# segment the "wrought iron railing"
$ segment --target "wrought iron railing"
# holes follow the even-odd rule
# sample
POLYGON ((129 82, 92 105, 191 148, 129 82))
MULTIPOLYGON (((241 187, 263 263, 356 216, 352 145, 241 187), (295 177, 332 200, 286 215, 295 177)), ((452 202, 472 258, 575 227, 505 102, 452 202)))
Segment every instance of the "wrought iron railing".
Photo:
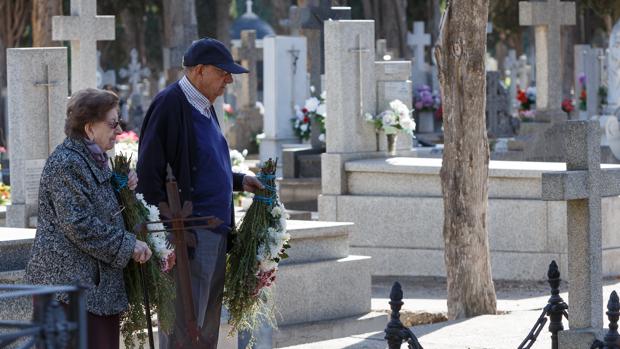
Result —
POLYGON ((551 332, 552 345, 552 349, 558 349, 558 333, 564 329, 562 321, 564 316, 568 320, 568 306, 560 296, 559 286, 561 281, 559 269, 555 261, 552 261, 548 270, 548 282, 551 288, 551 296, 537 321, 530 332, 519 346, 518 349, 529 349, 534 344, 547 321, 547 316, 550 320, 549 327, 549 332, 551 332))
POLYGON ((385 339, 388 343, 388 349, 400 349, 403 342, 407 343, 409 349, 423 349, 417 338, 410 329, 403 325, 400 319, 400 310, 404 303, 402 302, 403 296, 403 292, 400 283, 395 282, 391 290, 390 295, 391 319, 385 330, 385 339))
POLYGON ((34 348, 57 349, 70 348, 85 349, 87 345, 86 313, 84 288, 80 286, 42 286, 20 285, 0 285, 0 304, 24 297, 33 298, 33 318, 29 321, 0 319, 0 348, 11 346, 21 349, 34 348), (55 296, 59 293, 67 293, 69 298, 69 305, 64 305, 57 301, 55 296))

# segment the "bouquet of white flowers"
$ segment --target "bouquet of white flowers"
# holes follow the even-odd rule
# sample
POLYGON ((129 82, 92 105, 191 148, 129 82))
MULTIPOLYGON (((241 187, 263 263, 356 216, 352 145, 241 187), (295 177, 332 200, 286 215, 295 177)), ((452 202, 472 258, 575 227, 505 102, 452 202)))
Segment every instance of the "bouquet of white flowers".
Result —
POLYGON ((416 126, 415 122, 411 116, 412 111, 400 100, 394 100, 390 102, 390 109, 384 111, 376 116, 374 116, 369 113, 366 114, 367 121, 373 123, 378 133, 382 130, 388 135, 391 134, 395 134, 399 131, 402 131, 412 136, 416 126))

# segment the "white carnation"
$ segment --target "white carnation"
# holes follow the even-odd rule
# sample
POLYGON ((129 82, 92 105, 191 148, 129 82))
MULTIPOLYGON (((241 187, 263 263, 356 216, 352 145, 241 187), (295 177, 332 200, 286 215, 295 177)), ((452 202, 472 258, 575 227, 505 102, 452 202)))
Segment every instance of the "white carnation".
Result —
POLYGON ((320 115, 324 117, 326 117, 326 105, 324 103, 320 103, 322 104, 319 104, 316 110, 316 114, 320 115))
POLYGON ((316 97, 312 97, 308 99, 307 99, 305 103, 305 108, 310 112, 316 112, 317 109, 320 103, 320 102, 316 97))

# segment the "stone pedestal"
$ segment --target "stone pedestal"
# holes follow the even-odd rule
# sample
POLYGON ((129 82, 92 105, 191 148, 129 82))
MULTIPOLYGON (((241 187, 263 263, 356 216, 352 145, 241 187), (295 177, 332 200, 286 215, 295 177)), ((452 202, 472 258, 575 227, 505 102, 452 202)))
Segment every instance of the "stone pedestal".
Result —
MULTIPOLYGON (((440 177, 441 159, 418 158, 362 159, 347 158, 333 159, 333 154, 323 154, 323 190, 319 200, 319 216, 321 220, 340 221, 351 221, 355 223, 351 236, 351 250, 356 254, 372 256, 372 275, 445 276, 445 266, 443 260, 443 203, 440 177), (343 163, 342 167, 331 166, 332 162, 343 163)), ((545 280, 546 270, 539 268, 555 258, 562 270, 567 270, 567 227, 566 204, 562 202, 546 202, 541 200, 541 177, 543 172, 565 170, 564 164, 552 163, 491 161, 489 168, 489 192, 488 225, 493 274, 494 279, 523 280, 545 280)), ((603 260, 603 275, 620 275, 620 239, 614 232, 620 224, 620 219, 614 212, 620 208, 620 197, 609 197, 602 200, 603 260)), ((616 165, 604 165, 604 168, 620 168, 616 165)))

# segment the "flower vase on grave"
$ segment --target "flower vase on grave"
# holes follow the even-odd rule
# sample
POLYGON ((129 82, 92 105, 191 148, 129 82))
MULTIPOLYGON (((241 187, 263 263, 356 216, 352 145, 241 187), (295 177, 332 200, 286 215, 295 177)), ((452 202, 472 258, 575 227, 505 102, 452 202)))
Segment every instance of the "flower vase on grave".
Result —
POLYGON ((395 133, 391 133, 393 134, 386 134, 387 140, 387 151, 388 155, 393 156, 397 155, 396 154, 396 146, 397 134, 395 133))
POLYGON ((423 111, 417 113, 418 115, 418 120, 417 124, 418 126, 417 133, 432 133, 435 131, 434 124, 434 116, 432 111, 423 111))

